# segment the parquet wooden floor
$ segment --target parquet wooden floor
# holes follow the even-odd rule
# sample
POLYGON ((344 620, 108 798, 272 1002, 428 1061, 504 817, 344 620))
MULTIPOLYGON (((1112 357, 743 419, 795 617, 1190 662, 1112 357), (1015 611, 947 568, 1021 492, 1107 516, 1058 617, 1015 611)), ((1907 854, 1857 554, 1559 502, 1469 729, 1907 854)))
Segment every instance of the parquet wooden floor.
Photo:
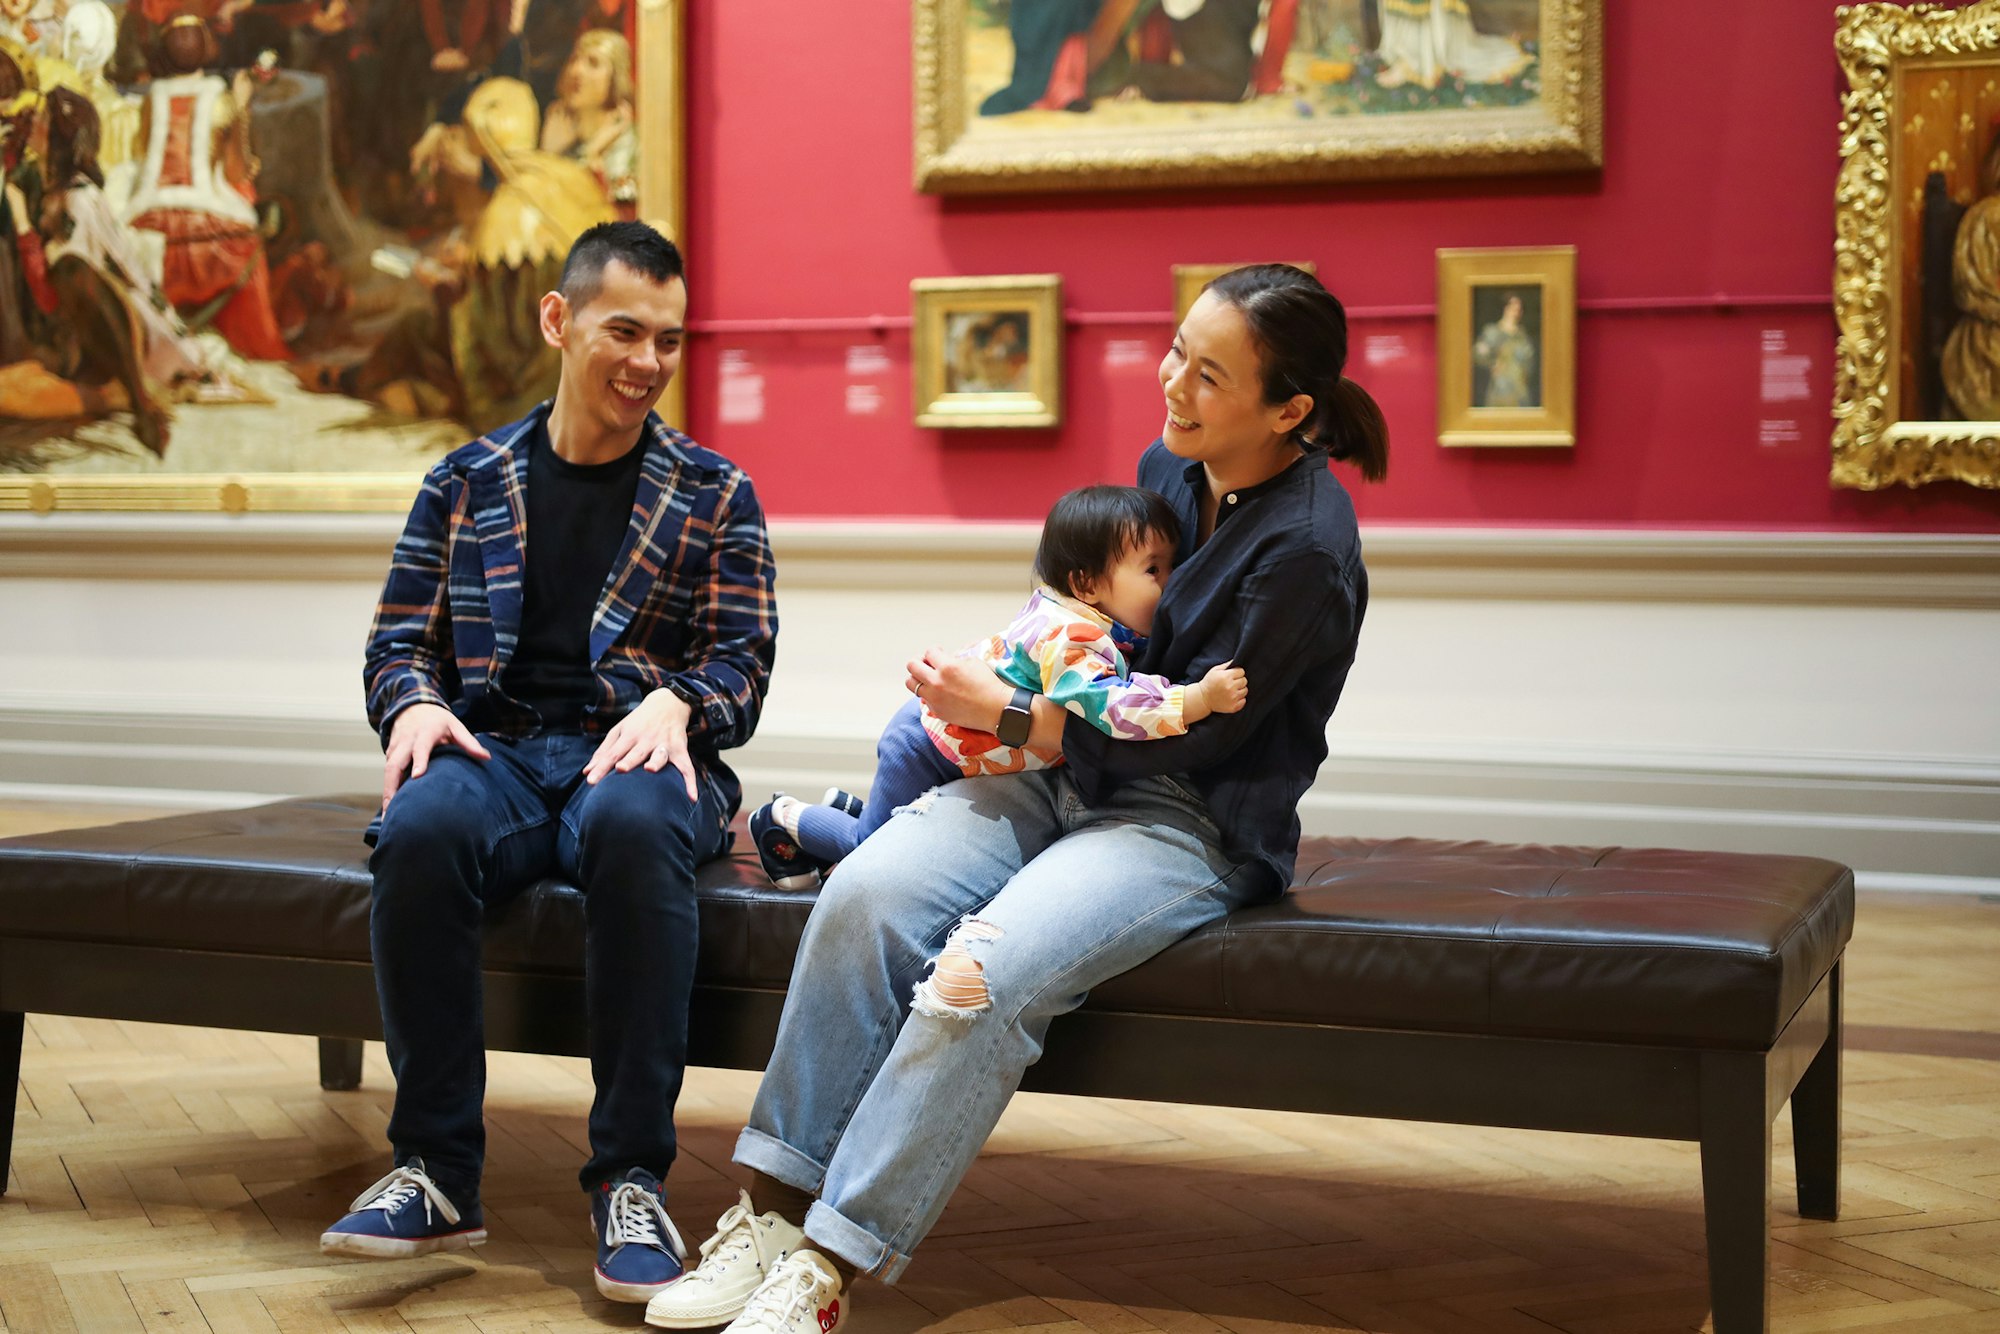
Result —
MULTIPOLYGON (((1705 1261, 1695 1147, 1658 1142, 1022 1095, 900 1286, 865 1285, 855 1294, 855 1334, 1033 1329, 1035 1334, 1310 1330, 1424 1334, 1644 1334, 1705 1328, 1705 1261)), ((15 1334, 134 1331, 408 1331, 494 1334, 639 1328, 639 1310, 596 1298, 584 1204, 574 1185, 590 1088, 582 1062, 513 1054, 491 1058, 486 1206, 492 1242, 474 1252, 393 1262, 332 1261, 316 1251, 317 1232, 386 1167, 387 1068, 373 1044, 360 1091, 320 1092, 312 1042, 296 1037, 30 1016, 12 1177, 0 1206, 0 1328, 15 1334)), ((1774 1331, 1966 1334, 2000 1327, 2000 901, 1864 898, 1849 965, 1844 1216, 1838 1223, 1801 1222, 1792 1208, 1788 1119, 1780 1116, 1774 1187, 1774 1331)), ((735 1196, 729 1151, 756 1087, 754 1074, 691 1071, 679 1115, 684 1150, 672 1180, 674 1214, 692 1244, 735 1196)), ((17 807, 0 810, 0 831, 88 822, 17 807)))

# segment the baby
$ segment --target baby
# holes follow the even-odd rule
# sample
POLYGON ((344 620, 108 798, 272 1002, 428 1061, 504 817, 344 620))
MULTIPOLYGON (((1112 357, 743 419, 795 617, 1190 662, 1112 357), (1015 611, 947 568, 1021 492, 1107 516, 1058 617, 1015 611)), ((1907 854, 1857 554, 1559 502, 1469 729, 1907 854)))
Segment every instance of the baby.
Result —
MULTIPOLYGON (((967 650, 1013 686, 1045 695, 1115 739, 1140 741, 1179 735, 1209 714, 1239 712, 1248 700, 1245 672, 1224 661, 1188 687, 1129 670, 1129 655, 1151 630, 1181 529, 1165 498, 1141 488, 1101 485, 1068 492, 1055 503, 1046 520, 1035 560, 1036 590, 1006 630, 967 650)), ((945 723, 914 698, 900 708, 879 739, 877 771, 867 803, 833 788, 816 806, 780 794, 751 814, 750 828, 764 870, 780 889, 807 889, 895 812, 931 788, 960 777, 1020 773, 1061 763, 1061 752, 1007 744, 994 734, 945 723)))

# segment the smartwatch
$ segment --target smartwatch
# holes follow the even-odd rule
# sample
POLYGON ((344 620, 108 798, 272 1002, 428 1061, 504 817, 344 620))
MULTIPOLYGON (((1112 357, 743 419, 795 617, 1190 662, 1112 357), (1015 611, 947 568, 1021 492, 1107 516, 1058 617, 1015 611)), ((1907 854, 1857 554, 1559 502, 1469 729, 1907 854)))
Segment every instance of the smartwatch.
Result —
POLYGON ((1016 687, 1010 700, 1003 710, 995 733, 1003 745, 1017 749, 1025 746, 1028 741, 1033 719, 1032 708, 1033 693, 1026 689, 1016 687))

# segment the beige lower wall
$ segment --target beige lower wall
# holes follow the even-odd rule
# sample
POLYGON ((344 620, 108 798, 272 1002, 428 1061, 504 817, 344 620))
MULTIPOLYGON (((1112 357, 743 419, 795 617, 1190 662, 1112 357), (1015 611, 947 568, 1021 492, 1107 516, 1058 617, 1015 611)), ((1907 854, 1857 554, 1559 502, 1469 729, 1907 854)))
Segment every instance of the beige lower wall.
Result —
MULTIPOLYGON (((1660 844, 1821 853, 1849 861, 1880 885, 2000 890, 2000 538, 1861 538, 1777 534, 1477 532, 1387 529, 1364 534, 1376 593, 1348 691, 1328 735, 1332 754, 1301 814, 1309 830, 1366 834, 1660 844)), ((0 790, 193 804, 373 785, 379 763, 360 711, 359 655, 395 520, 378 516, 260 518, 59 515, 0 523, 0 790)), ((958 646, 1001 625, 1017 607, 1034 533, 1020 525, 777 524, 782 628, 778 668, 759 737, 736 758, 751 791, 865 785, 876 728, 901 699, 902 661, 926 645, 958 646)))

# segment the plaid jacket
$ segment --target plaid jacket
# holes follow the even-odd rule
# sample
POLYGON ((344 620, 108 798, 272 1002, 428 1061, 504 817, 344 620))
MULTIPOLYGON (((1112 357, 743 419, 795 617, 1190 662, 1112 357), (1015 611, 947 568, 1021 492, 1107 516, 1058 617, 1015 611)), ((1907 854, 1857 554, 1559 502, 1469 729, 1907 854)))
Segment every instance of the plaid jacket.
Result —
MULTIPOLYGON (((586 733, 605 733, 654 689, 666 686, 691 704, 690 749, 703 778, 724 785, 732 814, 740 799, 740 785, 715 752, 743 744, 755 730, 772 667, 777 626, 773 561, 762 513, 748 475, 649 414, 640 447, 644 452, 630 526, 594 613, 590 643, 598 695, 583 716, 586 733)), ((536 712, 506 695, 500 680, 520 638, 526 545, 525 488, 531 434, 551 409, 545 402, 524 418, 447 454, 425 477, 394 555, 368 642, 364 670, 368 716, 386 747, 394 717, 415 702, 443 704, 476 729, 520 736, 540 728, 536 712)))

